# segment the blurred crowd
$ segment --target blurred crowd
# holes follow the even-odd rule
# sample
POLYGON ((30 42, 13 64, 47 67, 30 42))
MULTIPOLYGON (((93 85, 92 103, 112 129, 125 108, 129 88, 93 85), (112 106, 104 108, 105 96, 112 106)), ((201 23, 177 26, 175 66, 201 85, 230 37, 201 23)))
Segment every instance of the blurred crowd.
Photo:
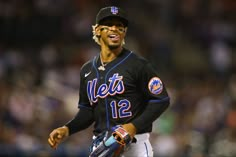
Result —
POLYGON ((64 124, 72 118, 77 111, 77 105, 79 97, 79 75, 81 66, 99 52, 99 48, 92 39, 92 26, 95 22, 95 16, 100 8, 108 5, 115 4, 127 10, 130 21, 125 46, 146 58, 153 63, 166 85, 171 98, 171 106, 159 119, 154 122, 151 139, 156 157, 236 157, 236 35, 236 0, 157 0, 133 1, 121 0, 117 1, 103 0, 0 0, 0 156, 5 156, 64 157, 87 157, 92 135, 92 127, 71 136, 59 146, 57 150, 52 150, 47 143, 47 139, 51 130, 64 124))

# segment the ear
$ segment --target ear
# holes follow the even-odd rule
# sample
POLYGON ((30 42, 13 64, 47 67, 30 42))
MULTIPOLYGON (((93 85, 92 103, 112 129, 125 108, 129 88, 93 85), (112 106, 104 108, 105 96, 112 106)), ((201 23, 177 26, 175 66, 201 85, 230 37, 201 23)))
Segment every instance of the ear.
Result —
POLYGON ((128 29, 128 27, 125 27, 124 34, 125 32, 125 37, 128 29))
POLYGON ((95 28, 95 33, 98 38, 101 36, 101 31, 100 26, 99 26, 95 28))

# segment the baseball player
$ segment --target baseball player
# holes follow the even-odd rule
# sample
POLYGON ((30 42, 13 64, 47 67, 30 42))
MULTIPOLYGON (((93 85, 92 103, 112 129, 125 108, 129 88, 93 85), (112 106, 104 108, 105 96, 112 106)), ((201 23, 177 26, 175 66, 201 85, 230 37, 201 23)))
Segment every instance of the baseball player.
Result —
POLYGON ((49 135, 48 142, 52 148, 56 148, 60 142, 68 136, 85 129, 94 123, 94 132, 93 143, 90 149, 91 153, 90 156, 110 156, 135 157, 153 157, 153 151, 149 140, 149 136, 152 129, 152 123, 169 107, 169 98, 164 84, 153 67, 149 62, 132 51, 124 47, 128 24, 128 19, 125 12, 121 8, 114 6, 102 8, 96 16, 96 23, 93 27, 93 38, 96 43, 100 45, 101 49, 100 53, 82 66, 80 74, 79 104, 78 106, 79 110, 73 119, 63 126, 53 130, 49 135), (104 132, 112 131, 112 140, 106 140, 111 138, 104 138, 104 132), (118 139, 123 139, 124 143, 118 141, 114 143, 118 139), (115 146, 120 145, 119 148, 115 146))

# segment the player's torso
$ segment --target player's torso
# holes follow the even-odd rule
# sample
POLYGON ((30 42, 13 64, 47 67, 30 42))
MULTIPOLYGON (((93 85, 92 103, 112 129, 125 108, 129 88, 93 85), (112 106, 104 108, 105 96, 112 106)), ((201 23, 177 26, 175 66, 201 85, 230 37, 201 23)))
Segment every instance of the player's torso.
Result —
POLYGON ((91 105, 94 107, 95 118, 97 123, 106 125, 121 124, 129 121, 142 110, 144 99, 141 93, 141 89, 139 88, 139 84, 137 77, 137 73, 136 68, 140 65, 135 65, 135 59, 136 59, 130 51, 124 51, 123 54, 103 68, 101 68, 101 63, 99 57, 95 57, 92 64, 92 68, 88 70, 85 74, 85 82, 87 90, 87 95, 91 105))

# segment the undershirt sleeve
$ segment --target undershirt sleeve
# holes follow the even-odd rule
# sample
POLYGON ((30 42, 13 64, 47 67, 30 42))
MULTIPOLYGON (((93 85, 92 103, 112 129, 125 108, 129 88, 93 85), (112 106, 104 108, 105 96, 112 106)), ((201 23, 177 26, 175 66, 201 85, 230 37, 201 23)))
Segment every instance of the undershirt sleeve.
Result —
POLYGON ((75 133, 85 129, 87 128, 92 124, 94 120, 93 115, 93 111, 90 109, 84 108, 80 108, 80 109, 73 119, 68 122, 65 126, 67 126, 69 129, 69 135, 71 135, 75 133))
POLYGON ((152 125, 153 122, 168 108, 169 104, 169 98, 166 99, 166 100, 160 103, 156 102, 152 102, 148 103, 148 104, 144 112, 138 117, 132 121, 132 122, 136 128, 138 132, 144 128, 148 127, 148 126, 152 125))

